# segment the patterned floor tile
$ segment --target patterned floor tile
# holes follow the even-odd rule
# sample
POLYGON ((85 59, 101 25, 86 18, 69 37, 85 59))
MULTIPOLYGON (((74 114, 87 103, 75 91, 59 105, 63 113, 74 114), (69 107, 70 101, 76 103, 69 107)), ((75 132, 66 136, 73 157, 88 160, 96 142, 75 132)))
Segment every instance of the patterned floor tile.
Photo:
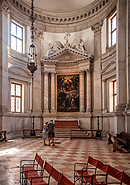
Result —
MULTIPOLYGON (((67 138, 55 138, 55 142, 58 143, 55 147, 51 146, 43 146, 43 140, 39 138, 40 139, 27 139, 15 138, 17 139, 10 140, 6 142, 1 142, 0 145, 0 185, 13 185, 15 184, 20 185, 20 160, 27 159, 34 159, 36 151, 43 159, 48 161, 54 167, 61 172, 73 182, 74 176, 74 164, 77 162, 87 162, 88 156, 91 156, 95 158, 100 160, 106 164, 109 164, 114 167, 122 171, 123 169, 130 177, 130 153, 121 153, 117 152, 113 153, 112 145, 107 145, 107 138, 103 138, 103 140, 99 140, 87 139, 88 140, 75 139, 71 140, 67 138)), ((52 178, 50 185, 54 185, 56 184, 52 178)), ((80 183, 75 183, 77 185, 80 183)))

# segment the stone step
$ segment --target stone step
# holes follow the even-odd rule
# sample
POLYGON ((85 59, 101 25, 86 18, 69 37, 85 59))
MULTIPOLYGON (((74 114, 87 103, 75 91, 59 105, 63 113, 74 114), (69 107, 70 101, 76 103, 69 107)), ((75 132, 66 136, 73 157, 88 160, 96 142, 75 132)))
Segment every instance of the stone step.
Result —
MULTIPOLYGON (((65 129, 60 128, 56 128, 55 131, 55 137, 60 138, 70 138, 71 134, 70 136, 70 130, 74 130, 72 127, 72 129, 68 128, 70 129, 65 128, 65 129)), ((86 137, 87 135, 87 133, 83 132, 81 131, 83 130, 78 129, 80 130, 74 129, 77 131, 75 132, 73 131, 73 136, 77 137, 75 136, 82 137, 86 137)))

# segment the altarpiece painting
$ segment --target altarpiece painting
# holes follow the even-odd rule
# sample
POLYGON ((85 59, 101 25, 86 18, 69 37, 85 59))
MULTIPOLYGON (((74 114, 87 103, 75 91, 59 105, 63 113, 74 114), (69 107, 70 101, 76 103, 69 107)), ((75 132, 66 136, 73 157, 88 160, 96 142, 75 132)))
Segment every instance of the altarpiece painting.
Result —
POLYGON ((79 110, 79 74, 76 74, 72 75, 57 75, 57 112, 78 112, 79 110))

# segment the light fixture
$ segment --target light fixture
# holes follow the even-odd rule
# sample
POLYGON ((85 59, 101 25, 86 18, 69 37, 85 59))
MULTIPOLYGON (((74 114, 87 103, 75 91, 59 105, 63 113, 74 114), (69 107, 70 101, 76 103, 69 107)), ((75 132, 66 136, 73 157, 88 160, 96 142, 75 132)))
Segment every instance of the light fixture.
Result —
POLYGON ((31 45, 29 46, 29 50, 28 57, 29 63, 27 65, 28 68, 31 72, 33 77, 33 73, 37 70, 37 59, 36 48, 33 42, 34 38, 34 24, 33 26, 34 20, 34 14, 33 10, 34 10, 33 0, 32 0, 31 5, 31 13, 30 17, 31 23, 31 45))
MULTIPOLYGON (((31 71, 32 75, 32 105, 31 114, 33 111, 33 74, 37 69, 37 59, 36 48, 33 42, 34 38, 34 27, 33 22, 34 24, 34 18, 33 11, 34 9, 33 0, 31 2, 31 14, 30 18, 31 22, 31 45, 29 46, 29 50, 28 57, 29 63, 27 65, 28 69, 31 71)), ((32 124, 32 128, 33 130, 31 132, 31 136, 35 136, 34 124, 34 120, 35 116, 32 116, 33 120, 32 124)))

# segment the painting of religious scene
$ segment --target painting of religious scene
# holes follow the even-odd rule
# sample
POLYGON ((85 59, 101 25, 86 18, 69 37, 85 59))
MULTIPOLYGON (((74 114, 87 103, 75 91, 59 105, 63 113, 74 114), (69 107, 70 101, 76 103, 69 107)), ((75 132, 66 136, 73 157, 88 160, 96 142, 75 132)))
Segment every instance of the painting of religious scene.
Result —
POLYGON ((57 75, 57 112, 78 112, 79 110, 79 74, 76 74, 72 75, 57 75))

